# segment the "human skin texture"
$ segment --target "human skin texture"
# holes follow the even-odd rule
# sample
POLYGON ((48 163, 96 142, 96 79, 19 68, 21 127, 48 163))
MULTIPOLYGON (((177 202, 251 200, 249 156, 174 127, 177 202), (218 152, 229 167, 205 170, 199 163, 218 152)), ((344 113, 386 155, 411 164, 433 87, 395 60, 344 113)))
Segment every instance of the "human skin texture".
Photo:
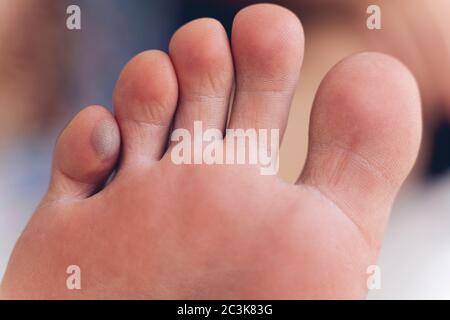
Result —
POLYGON ((318 90, 312 112, 308 158, 305 167, 296 184, 289 184, 277 176, 262 176, 257 165, 177 165, 171 160, 170 130, 181 128, 192 130, 194 120, 201 120, 204 126, 223 130, 227 128, 285 129, 290 104, 300 73, 303 51, 303 32, 298 18, 287 9, 266 4, 247 7, 238 13, 233 24, 231 49, 224 28, 214 19, 201 19, 190 22, 175 33, 171 41, 169 55, 159 51, 147 51, 133 58, 124 68, 114 92, 114 116, 101 106, 91 106, 81 111, 63 131, 56 145, 51 183, 48 191, 16 245, 1 286, 1 298, 106 298, 150 299, 155 298, 198 299, 364 298, 367 292, 367 268, 375 263, 385 226, 394 197, 415 161, 421 137, 420 100, 415 80, 406 68, 394 58, 379 53, 362 53, 347 58, 331 69, 318 90), (81 269, 81 290, 67 290, 67 268, 75 264, 81 269), (235 87, 229 123, 227 117, 233 83, 235 87), (112 126, 98 134, 98 126, 106 122, 112 126), (118 163, 117 172, 109 183, 104 183, 118 163))

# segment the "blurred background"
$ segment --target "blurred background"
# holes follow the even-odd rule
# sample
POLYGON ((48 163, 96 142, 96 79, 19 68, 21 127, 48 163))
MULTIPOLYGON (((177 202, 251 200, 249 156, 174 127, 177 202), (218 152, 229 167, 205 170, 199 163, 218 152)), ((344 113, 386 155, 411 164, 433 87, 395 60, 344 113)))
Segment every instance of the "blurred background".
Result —
MULTIPOLYGON (((196 18, 207 16, 220 20, 229 33, 234 14, 243 7, 257 1, 235 0, 160 0, 39 0, 0 0, 0 279, 3 273, 15 242, 47 188, 50 174, 52 149, 60 131, 79 110, 90 104, 101 104, 111 109, 113 88, 120 71, 127 61, 136 54, 147 49, 167 49, 171 34, 184 23, 196 18), (66 8, 74 3, 81 8, 81 30, 67 30, 66 25, 66 8)), ((315 92, 322 78, 333 65, 349 54, 370 50, 380 51, 393 55, 405 63, 416 76, 422 93, 424 122, 424 137, 418 162, 395 204, 380 257, 382 288, 369 293, 369 299, 390 298, 450 298, 450 46, 450 0, 279 0, 274 2, 288 7, 301 18, 305 30, 306 44, 304 64, 299 86, 292 105, 288 128, 281 152, 281 177, 293 182, 302 169, 306 153, 309 115, 315 92), (367 8, 371 3, 381 7, 382 30, 368 30, 366 26, 367 8)))

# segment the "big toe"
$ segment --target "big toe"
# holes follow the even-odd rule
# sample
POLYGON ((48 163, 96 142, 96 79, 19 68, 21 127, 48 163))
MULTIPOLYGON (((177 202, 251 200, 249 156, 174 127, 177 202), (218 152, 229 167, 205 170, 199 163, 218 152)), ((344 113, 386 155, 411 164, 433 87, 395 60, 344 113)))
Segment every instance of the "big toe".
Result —
POLYGON ((418 152, 421 135, 421 114, 420 97, 415 79, 405 66, 392 57, 376 53, 365 53, 355 55, 342 61, 331 70, 322 82, 318 91, 312 111, 309 150, 308 158, 300 182, 313 187, 329 198, 356 224, 366 237, 376 248, 379 244, 384 227, 397 192, 414 164, 418 152))

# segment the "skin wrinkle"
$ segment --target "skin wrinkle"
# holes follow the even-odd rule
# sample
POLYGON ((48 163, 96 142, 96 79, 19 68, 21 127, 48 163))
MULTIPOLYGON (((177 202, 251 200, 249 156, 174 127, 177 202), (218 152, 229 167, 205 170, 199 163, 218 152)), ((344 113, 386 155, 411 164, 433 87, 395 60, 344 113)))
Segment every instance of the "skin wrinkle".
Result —
MULTIPOLYGON (((381 163, 377 163, 374 159, 368 159, 368 157, 363 155, 359 152, 357 152, 348 147, 343 146, 338 144, 322 143, 316 142, 312 144, 310 152, 326 153, 330 149, 335 149, 339 152, 343 154, 341 164, 338 164, 335 171, 343 171, 348 164, 348 162, 352 161, 359 166, 383 181, 387 183, 391 190, 395 190, 400 186, 392 181, 392 177, 386 174, 386 169, 381 163)), ((339 179, 339 176, 343 173, 334 173, 332 179, 334 178, 334 182, 337 183, 339 179)))

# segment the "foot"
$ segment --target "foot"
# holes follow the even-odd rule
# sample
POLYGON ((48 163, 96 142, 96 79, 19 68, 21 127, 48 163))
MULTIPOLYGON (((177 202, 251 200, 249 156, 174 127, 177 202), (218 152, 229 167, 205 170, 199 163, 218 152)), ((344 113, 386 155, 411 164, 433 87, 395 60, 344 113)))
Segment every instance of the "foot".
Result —
POLYGON ((158 51, 144 52, 132 59, 123 70, 114 93, 114 116, 102 107, 92 106, 81 111, 63 131, 56 146, 51 184, 49 190, 17 243, 1 287, 2 297, 11 298, 289 298, 362 298, 366 295, 367 267, 375 263, 385 224, 396 193, 413 165, 418 149, 421 129, 419 96, 414 78, 402 64, 390 57, 374 53, 357 54, 337 64, 324 79, 317 93, 312 113, 309 152, 305 168, 296 185, 287 184, 275 175, 261 175, 259 165, 176 165, 171 156, 175 143, 168 143, 172 130, 183 128, 192 131, 195 120, 202 121, 203 126, 225 132, 225 128, 279 129, 281 137, 286 125, 291 98, 297 85, 303 53, 303 36, 301 24, 294 14, 277 5, 253 5, 238 13, 233 24, 231 50, 224 28, 214 19, 201 19, 188 23, 175 33, 171 41, 169 55, 158 51), (67 271, 72 264, 80 267, 81 290, 67 290, 67 271), (235 88, 229 122, 227 117, 233 83, 235 88))

